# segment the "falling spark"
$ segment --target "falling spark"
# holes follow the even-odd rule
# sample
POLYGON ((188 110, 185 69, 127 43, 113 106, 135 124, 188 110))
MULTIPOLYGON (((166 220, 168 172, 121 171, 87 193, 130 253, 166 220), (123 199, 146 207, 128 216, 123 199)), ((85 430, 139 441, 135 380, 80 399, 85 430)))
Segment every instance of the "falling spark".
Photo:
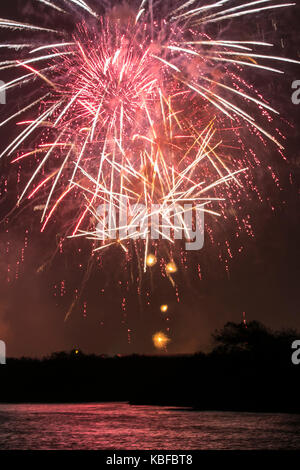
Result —
POLYGON ((162 304, 164 305, 161 305, 160 309, 162 313, 166 313, 168 310, 168 305, 166 304, 162 304))
POLYGON ((152 267, 150 266, 154 266, 157 262, 157 258, 153 254, 149 254, 147 257, 146 262, 147 266, 152 267))
POLYGON ((156 333, 152 336, 152 339, 155 347, 158 349, 165 349, 167 345, 170 341, 170 338, 162 332, 161 331, 156 333))
POLYGON ((166 265, 166 272, 170 274, 176 273, 177 271, 177 267, 175 263, 173 262, 171 262, 166 265))

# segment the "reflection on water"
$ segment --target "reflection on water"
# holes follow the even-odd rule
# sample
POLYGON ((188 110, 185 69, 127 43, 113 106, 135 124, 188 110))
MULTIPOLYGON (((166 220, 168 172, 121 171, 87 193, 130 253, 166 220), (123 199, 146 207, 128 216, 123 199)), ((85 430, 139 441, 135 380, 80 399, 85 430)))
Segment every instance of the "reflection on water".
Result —
POLYGON ((183 449, 300 449, 300 416, 289 414, 222 412, 202 412, 154 406, 131 406, 125 403, 107 403, 103 404, 42 404, 0 405, 0 449, 151 449, 183 449))

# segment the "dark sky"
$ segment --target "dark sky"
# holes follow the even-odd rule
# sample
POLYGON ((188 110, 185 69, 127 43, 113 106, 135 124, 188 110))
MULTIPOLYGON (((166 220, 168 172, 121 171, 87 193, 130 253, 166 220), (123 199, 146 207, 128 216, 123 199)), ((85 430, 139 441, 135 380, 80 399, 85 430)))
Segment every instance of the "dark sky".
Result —
MULTIPOLYGON (((190 255, 188 270, 182 269, 176 274, 180 303, 168 280, 163 280, 158 272, 154 272, 153 278, 147 277, 142 287, 142 296, 138 296, 136 287, 132 286, 125 292, 125 282, 132 274, 120 259, 117 249, 113 249, 101 268, 92 268, 88 281, 84 285, 84 274, 88 268, 90 245, 86 242, 65 241, 63 251, 54 255, 58 234, 63 232, 64 213, 47 233, 40 235, 38 219, 30 208, 19 211, 1 224, 0 231, 0 339, 6 340, 8 355, 13 356, 29 355, 34 356, 78 347, 87 352, 106 353, 153 353, 152 334, 166 327, 167 323, 162 318, 159 306, 165 303, 169 305, 169 323, 172 340, 167 351, 171 353, 187 353, 209 348, 211 333, 228 321, 242 321, 244 311, 248 320, 258 320, 272 328, 300 328, 299 291, 299 209, 297 185, 299 173, 299 127, 300 103, 297 107, 291 100, 291 83, 300 78, 300 66, 286 66, 286 74, 275 79, 267 75, 258 84, 281 112, 283 120, 279 122, 286 136, 285 153, 287 161, 282 160, 271 145, 267 156, 280 177, 281 190, 261 171, 257 172, 257 183, 265 195, 264 202, 248 201, 247 210, 251 215, 255 233, 255 238, 245 236, 243 252, 234 257, 230 263, 228 274, 218 260, 215 249, 207 238, 201 252, 190 255), (82 296, 66 322, 65 317, 74 297, 74 291, 83 286, 82 296), (202 269, 202 280, 196 279, 194 265, 200 261, 202 269), (122 299, 126 296, 126 309, 122 310, 122 299), (150 306, 146 301, 146 292, 149 292, 150 306), (291 122, 292 126, 287 125, 284 120, 291 122)), ((266 17, 262 22, 266 32, 261 39, 276 41, 278 54, 300 59, 299 38, 299 6, 293 10, 266 17)), ((49 20, 43 7, 30 0, 1 1, 0 18, 22 18, 24 22, 33 22, 31 16, 38 8, 45 13, 39 15, 47 24, 49 20)), ((0 212, 4 218, 12 208, 16 195, 16 174, 11 175, 8 164, 2 160, 0 212), (8 178, 8 191, 4 192, 6 179, 8 178)), ((22 99, 19 92, 8 94, 7 106, 0 105, 1 117, 6 115, 9 104, 22 99)), ((14 132, 13 128, 1 128, 1 148, 5 144, 14 132)), ((225 224, 216 235, 220 240, 230 238, 230 225, 225 224)), ((262 34, 256 17, 252 28, 262 34)), ((7 80, 7 76, 2 77, 0 72, 0 80, 7 80)))

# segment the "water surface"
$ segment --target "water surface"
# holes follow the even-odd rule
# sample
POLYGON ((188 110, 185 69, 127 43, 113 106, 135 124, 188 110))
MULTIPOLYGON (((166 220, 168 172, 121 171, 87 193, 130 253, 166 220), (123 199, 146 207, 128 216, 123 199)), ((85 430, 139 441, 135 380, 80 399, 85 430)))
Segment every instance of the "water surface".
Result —
POLYGON ((187 450, 198 449, 300 449, 300 415, 286 414, 225 412, 203 412, 155 406, 131 406, 125 403, 105 403, 101 404, 34 404, 0 405, 0 449, 146 449, 150 450, 177 449, 187 450))

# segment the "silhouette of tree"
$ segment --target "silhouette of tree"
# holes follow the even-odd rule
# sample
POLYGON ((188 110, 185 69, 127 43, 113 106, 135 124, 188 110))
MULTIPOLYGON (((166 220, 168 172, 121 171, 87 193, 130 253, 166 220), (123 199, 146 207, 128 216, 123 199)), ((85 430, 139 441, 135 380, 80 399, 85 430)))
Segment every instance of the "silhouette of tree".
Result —
POLYGON ((215 351, 224 353, 250 351, 259 354, 263 353, 264 357, 267 352, 274 354, 275 350, 277 354, 284 349, 286 351, 290 351, 290 346, 293 340, 297 338, 297 332, 294 330, 282 330, 278 332, 273 331, 257 321, 251 321, 246 326, 243 322, 241 323, 228 322, 221 330, 216 330, 212 336, 216 346, 215 351))

